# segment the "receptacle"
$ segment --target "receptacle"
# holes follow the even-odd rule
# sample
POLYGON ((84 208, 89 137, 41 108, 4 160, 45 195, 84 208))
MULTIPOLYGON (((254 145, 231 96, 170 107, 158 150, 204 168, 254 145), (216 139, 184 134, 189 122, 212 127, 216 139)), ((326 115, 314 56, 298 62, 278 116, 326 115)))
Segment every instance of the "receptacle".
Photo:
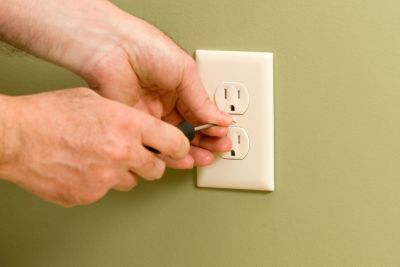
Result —
POLYGON ((220 154, 221 157, 225 159, 232 160, 243 160, 247 155, 250 149, 250 145, 249 138, 244 128, 240 127, 232 126, 228 128, 228 132, 227 136, 229 137, 232 143, 232 146, 230 151, 223 153, 220 154))
POLYGON ((244 114, 248 108, 249 102, 249 96, 248 91, 246 87, 243 83, 237 82, 222 82, 218 87, 215 92, 214 98, 215 102, 219 109, 230 114, 244 114))
POLYGON ((232 147, 231 151, 219 154, 213 165, 197 169, 197 186, 204 187, 261 190, 274 191, 274 130, 273 85, 273 53, 253 52, 214 51, 197 50, 196 57, 200 76, 209 95, 220 109, 235 116, 236 124, 228 128, 228 135, 232 142, 232 147))

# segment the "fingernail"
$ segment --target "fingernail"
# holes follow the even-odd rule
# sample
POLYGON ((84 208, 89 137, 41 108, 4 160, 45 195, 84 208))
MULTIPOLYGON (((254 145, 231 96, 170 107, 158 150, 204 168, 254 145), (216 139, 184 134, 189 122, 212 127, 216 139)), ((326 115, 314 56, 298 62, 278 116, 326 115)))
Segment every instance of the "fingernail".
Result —
POLYGON ((185 159, 185 165, 187 166, 186 169, 193 169, 194 165, 194 160, 192 156, 188 155, 185 159))
POLYGON ((198 161, 198 166, 203 167, 201 166, 206 166, 210 165, 214 162, 214 158, 213 154, 209 153, 211 154, 205 155, 203 155, 203 157, 199 163, 198 161))

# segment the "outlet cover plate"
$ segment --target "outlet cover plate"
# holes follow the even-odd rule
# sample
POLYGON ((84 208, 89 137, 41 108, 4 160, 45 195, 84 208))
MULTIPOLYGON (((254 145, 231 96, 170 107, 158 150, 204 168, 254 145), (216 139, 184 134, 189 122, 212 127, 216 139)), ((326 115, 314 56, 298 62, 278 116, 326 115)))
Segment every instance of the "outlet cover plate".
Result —
POLYGON ((265 52, 246 52, 224 51, 196 50, 196 59, 199 72, 203 83, 211 99, 215 101, 215 92, 223 83, 238 82, 247 87, 249 98, 249 104, 245 113, 241 115, 232 115, 237 120, 234 126, 244 128, 248 136, 250 144, 249 150, 245 158, 241 160, 224 159, 220 155, 216 155, 216 159, 213 165, 205 167, 197 168, 197 186, 202 187, 256 190, 274 191, 274 121, 273 88, 273 54, 265 52))

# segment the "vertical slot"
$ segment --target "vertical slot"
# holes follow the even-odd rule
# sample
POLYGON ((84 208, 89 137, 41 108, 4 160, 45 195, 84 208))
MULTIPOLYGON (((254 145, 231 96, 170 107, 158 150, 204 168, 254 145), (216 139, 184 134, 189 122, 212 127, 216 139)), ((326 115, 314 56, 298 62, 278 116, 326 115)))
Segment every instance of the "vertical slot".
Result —
POLYGON ((241 97, 241 91, 242 90, 238 89, 238 99, 242 98, 241 97))
POLYGON ((224 88, 224 96, 226 100, 227 98, 227 93, 228 95, 227 88, 224 88))
POLYGON ((242 136, 238 135, 238 144, 242 143, 241 142, 241 137, 242 136))

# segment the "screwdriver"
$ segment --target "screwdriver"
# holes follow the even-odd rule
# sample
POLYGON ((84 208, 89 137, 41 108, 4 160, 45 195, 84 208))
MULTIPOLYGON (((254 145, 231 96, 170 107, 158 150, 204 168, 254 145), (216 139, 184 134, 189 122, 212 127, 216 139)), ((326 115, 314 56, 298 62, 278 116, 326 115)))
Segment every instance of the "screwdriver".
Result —
MULTIPOLYGON (((181 130, 183 134, 187 137, 189 141, 192 141, 194 139, 195 135, 196 132, 202 130, 215 126, 216 125, 211 123, 193 127, 189 122, 185 121, 182 122, 176 126, 179 130, 181 130)), ((148 150, 154 153, 158 154, 161 153, 157 150, 151 147, 147 146, 145 146, 148 150)))

